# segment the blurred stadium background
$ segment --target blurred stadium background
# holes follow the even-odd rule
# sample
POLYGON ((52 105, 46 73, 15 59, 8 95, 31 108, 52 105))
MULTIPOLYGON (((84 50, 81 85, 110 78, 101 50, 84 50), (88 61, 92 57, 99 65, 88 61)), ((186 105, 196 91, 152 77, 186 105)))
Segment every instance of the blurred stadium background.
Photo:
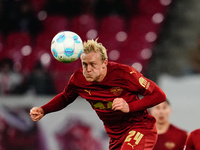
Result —
POLYGON ((73 31, 80 35, 83 40, 97 38, 104 44, 108 51, 109 60, 131 65, 146 76, 154 81, 163 89, 172 105, 173 112, 171 117, 171 121, 178 126, 190 132, 192 130, 200 127, 200 123, 197 118, 200 113, 198 107, 200 103, 199 100, 200 78, 199 74, 200 68, 200 2, 196 0, 113 0, 4 0, 0 0, 0 108, 0 149, 5 150, 23 149, 30 150, 63 150, 74 150, 74 148, 88 150, 92 149, 107 150, 108 139, 104 131, 102 123, 98 120, 96 115, 86 102, 80 98, 66 109, 47 116, 37 124, 31 122, 28 116, 28 110, 33 106, 40 106, 46 103, 57 93, 61 92, 65 86, 71 74, 81 66, 79 60, 69 64, 64 64, 57 61, 52 57, 50 50, 51 41, 53 37, 57 32, 65 30, 73 31), (84 149, 85 145, 80 142, 87 138, 89 139, 86 145, 91 144, 84 149), (4 76, 8 74, 11 76, 4 76))

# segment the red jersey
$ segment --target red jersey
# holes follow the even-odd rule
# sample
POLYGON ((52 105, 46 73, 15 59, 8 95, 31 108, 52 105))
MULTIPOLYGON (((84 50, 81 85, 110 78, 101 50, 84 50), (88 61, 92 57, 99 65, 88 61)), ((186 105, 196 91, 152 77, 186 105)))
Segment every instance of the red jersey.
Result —
POLYGON ((162 134, 158 134, 158 139, 156 144, 153 150, 183 150, 187 136, 187 132, 174 126, 175 125, 170 125, 170 126, 166 133, 162 134))
POLYGON ((54 98, 48 103, 42 107, 45 113, 45 114, 50 112, 59 110, 63 108, 75 100, 79 96, 80 96, 88 101, 99 117, 103 122, 107 133, 111 139, 118 139, 129 131, 134 128, 141 128, 152 129, 155 123, 155 119, 150 115, 146 109, 155 105, 165 100, 165 95, 161 89, 152 81, 146 78, 140 73, 135 69, 129 66, 116 63, 112 62, 109 62, 107 68, 107 74, 104 79, 100 82, 88 82, 83 75, 81 68, 73 74, 63 92, 58 95, 54 98), (130 111, 129 113, 124 113, 120 111, 112 111, 112 103, 114 99, 119 97, 124 98, 129 105, 130 111), (145 96, 139 101, 139 94, 145 96))
POLYGON ((200 129, 195 129, 197 130, 192 131, 188 137, 186 143, 186 149, 184 150, 200 150, 200 141, 199 143, 200 135, 200 129))

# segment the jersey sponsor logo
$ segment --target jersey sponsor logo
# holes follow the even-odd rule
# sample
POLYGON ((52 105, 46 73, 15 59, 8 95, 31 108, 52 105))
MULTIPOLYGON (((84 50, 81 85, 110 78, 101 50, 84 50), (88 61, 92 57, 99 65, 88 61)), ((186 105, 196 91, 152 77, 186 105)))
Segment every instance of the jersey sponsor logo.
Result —
POLYGON ((123 90, 121 87, 113 87, 110 91, 116 96, 122 95, 121 94, 123 90))
POLYGON ((88 93, 90 96, 91 94, 91 90, 84 89, 84 91, 88 93))
POLYGON ((141 77, 140 76, 139 81, 140 85, 146 89, 148 89, 150 84, 150 82, 148 82, 145 78, 141 77))
POLYGON ((101 102, 93 103, 95 102, 91 103, 91 104, 93 108, 103 110, 111 110, 112 108, 112 103, 114 102, 108 101, 110 102, 105 101, 107 102, 101 102))
POLYGON ((174 142, 166 142, 165 145, 166 148, 169 149, 174 149, 175 145, 176 146, 174 142))

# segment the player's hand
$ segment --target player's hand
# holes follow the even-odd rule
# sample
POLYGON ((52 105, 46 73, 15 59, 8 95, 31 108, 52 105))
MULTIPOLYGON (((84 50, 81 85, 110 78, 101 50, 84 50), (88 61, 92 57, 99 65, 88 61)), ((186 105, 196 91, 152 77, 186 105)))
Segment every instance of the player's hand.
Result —
POLYGON ((42 108, 38 107, 33 107, 30 111, 30 116, 33 121, 38 121, 44 116, 44 112, 42 108))
POLYGON ((112 108, 114 111, 119 110, 125 113, 127 113, 131 110, 129 110, 129 106, 127 102, 122 98, 115 98, 113 101, 112 108))

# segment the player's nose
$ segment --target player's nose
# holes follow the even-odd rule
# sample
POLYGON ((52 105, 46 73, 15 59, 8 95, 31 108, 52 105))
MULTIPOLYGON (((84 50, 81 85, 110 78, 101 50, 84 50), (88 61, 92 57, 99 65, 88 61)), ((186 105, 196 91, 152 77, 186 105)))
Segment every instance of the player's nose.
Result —
POLYGON ((86 69, 89 73, 90 72, 92 68, 91 65, 88 65, 86 69))

